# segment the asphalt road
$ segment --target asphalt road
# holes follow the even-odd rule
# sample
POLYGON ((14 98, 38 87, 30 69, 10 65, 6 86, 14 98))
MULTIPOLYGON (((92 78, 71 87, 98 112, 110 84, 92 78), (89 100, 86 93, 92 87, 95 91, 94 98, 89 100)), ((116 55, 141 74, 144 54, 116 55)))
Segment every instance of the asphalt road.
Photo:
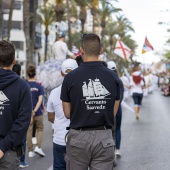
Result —
MULTIPOLYGON (((157 91, 144 98, 142 105, 141 111, 139 116, 139 120, 136 121, 135 114, 130 111, 126 109, 123 109, 122 126, 122 134, 121 151, 122 157, 116 160, 118 164, 115 170, 170 170, 170 108, 170 97, 166 97, 162 96, 160 92, 157 91)), ((52 163, 53 159, 52 152, 52 137, 51 124, 47 120, 47 116, 48 115, 44 114, 44 122, 45 128, 42 147, 47 157, 42 158, 37 155, 33 158, 26 158, 30 165, 26 170, 52 170, 52 163)), ((127 102, 129 106, 133 107, 133 103, 131 97, 127 102)))

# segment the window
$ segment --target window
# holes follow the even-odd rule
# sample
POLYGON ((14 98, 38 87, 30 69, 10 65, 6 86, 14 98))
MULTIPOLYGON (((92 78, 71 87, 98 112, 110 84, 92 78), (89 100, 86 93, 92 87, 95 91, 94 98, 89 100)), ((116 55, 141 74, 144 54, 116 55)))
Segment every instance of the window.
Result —
POLYGON ((23 50, 24 50, 24 42, 18 41, 12 41, 13 44, 14 42, 14 44, 16 48, 16 49, 23 50))
POLYGON ((22 2, 20 1, 15 1, 14 4, 14 9, 19 10, 21 9, 22 2))
POLYGON ((17 29, 21 30, 21 21, 12 21, 12 29, 17 29))

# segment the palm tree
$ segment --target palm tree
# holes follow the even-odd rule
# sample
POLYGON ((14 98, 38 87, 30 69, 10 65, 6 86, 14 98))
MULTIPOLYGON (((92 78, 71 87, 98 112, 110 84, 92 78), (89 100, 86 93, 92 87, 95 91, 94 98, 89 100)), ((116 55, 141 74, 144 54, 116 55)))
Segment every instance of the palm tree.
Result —
POLYGON ((3 36, 2 37, 3 32, 2 34, 3 29, 2 25, 4 24, 2 24, 3 20, 2 22, 3 18, 3 1, 1 0, 0 3, 0 40, 3 36))
POLYGON ((87 14, 86 8, 89 2, 91 2, 91 0, 75 0, 75 1, 80 8, 79 19, 81 20, 82 28, 82 35, 84 32, 84 28, 86 20, 87 14))
POLYGON ((122 38, 127 34, 125 33, 132 31, 130 32, 134 32, 134 30, 132 26, 130 25, 132 25, 130 21, 125 17, 123 16, 125 15, 120 15, 122 16, 118 16, 116 17, 117 21, 116 21, 118 26, 119 34, 120 38, 122 38))
POLYGON ((111 19, 111 21, 107 23, 106 28, 106 33, 109 37, 109 41, 110 49, 109 54, 110 58, 112 55, 112 51, 114 46, 115 46, 117 39, 116 40, 115 35, 118 35, 119 31, 117 26, 117 22, 115 20, 114 23, 111 19))
POLYGON ((43 25, 44 25, 45 29, 44 34, 45 32, 45 56, 44 61, 48 60, 47 59, 47 49, 48 41, 49 31, 49 27, 52 23, 53 21, 54 23, 56 16, 55 18, 55 14, 54 7, 51 5, 49 5, 45 3, 41 8, 41 10, 40 8, 42 14, 40 18, 43 25))
POLYGON ((31 59, 30 48, 30 28, 29 30, 30 26, 30 14, 29 7, 30 9, 30 4, 28 0, 24 0, 23 3, 23 20, 24 30, 26 42, 26 51, 27 65, 31 64, 32 63, 31 59))
POLYGON ((65 9, 64 0, 55 0, 56 7, 55 5, 56 20, 57 22, 61 22, 63 18, 65 9))
POLYGON ((103 8, 99 9, 99 16, 101 19, 101 24, 100 24, 102 28, 101 37, 101 41, 103 44, 103 40, 105 35, 105 29, 107 21, 111 15, 112 13, 116 13, 120 11, 122 11, 122 9, 116 8, 114 8, 112 4, 105 0, 101 1, 101 5, 102 7, 103 8))
POLYGON ((30 38, 31 36, 31 40, 30 43, 31 41, 30 48, 31 62, 33 62, 33 55, 35 44, 35 32, 37 17, 37 12, 38 4, 38 0, 34 0, 33 3, 34 3, 33 6, 33 11, 31 15, 31 26, 30 30, 31 28, 31 33, 30 38))
POLYGON ((10 38, 10 34, 12 22, 12 16, 14 4, 14 0, 11 0, 10 7, 9 16, 7 28, 7 40, 11 39, 10 38))
POLYGON ((93 17, 93 32, 95 32, 95 26, 96 16, 98 12, 99 4, 99 0, 92 0, 91 5, 91 13, 93 17))
POLYGON ((67 8, 67 14, 68 28, 68 39, 69 43, 68 44, 70 50, 72 48, 72 44, 71 33, 71 28, 70 15, 70 5, 69 0, 66 0, 67 8))

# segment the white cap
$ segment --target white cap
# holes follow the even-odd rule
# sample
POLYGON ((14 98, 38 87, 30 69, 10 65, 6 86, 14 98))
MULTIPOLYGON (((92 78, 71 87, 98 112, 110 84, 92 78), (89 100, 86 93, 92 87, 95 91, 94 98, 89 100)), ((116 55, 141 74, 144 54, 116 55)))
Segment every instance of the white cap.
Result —
POLYGON ((107 62, 107 67, 112 70, 116 70, 117 69, 116 64, 114 61, 111 61, 107 62))
POLYGON ((69 69, 72 70, 76 69, 78 66, 77 62, 75 61, 77 60, 71 59, 67 59, 63 61, 62 66, 62 70, 63 74, 66 74, 64 75, 69 74, 65 71, 69 69))

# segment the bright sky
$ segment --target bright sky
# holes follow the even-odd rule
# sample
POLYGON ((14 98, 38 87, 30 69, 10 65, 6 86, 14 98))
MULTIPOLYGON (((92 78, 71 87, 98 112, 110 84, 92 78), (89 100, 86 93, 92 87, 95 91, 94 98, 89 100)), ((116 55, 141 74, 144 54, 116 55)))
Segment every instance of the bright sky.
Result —
MULTIPOLYGON (((162 54, 165 49, 165 43, 168 38, 170 35, 166 30, 167 26, 163 25, 159 25, 158 22, 166 22, 170 21, 170 11, 165 11, 170 8, 170 0, 119 0, 118 4, 114 2, 116 7, 123 9, 123 12, 128 19, 132 22, 132 25, 135 30, 135 34, 134 32, 132 38, 137 42, 138 46, 137 53, 137 57, 138 61, 144 62, 147 63, 157 62, 159 61, 161 57, 161 52, 162 54), (146 54, 141 54, 142 49, 144 42, 145 36, 146 36, 153 47, 155 51, 151 51, 144 53, 146 54), (156 54, 154 53, 160 53, 160 55, 156 54)), ((169 27, 170 29, 170 24, 169 27)))

